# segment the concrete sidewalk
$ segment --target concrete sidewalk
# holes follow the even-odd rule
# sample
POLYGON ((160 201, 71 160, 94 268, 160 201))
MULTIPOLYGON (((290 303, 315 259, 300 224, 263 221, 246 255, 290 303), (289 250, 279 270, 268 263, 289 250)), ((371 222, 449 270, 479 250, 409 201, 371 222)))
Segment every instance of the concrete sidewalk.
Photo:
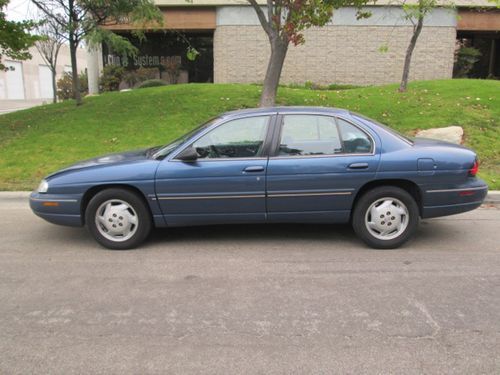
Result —
MULTIPOLYGON (((26 199, 30 196, 28 195, 32 192, 18 191, 12 191, 8 192, 0 192, 0 200, 7 200, 26 199)), ((484 203, 487 204, 491 204, 500 205, 500 191, 498 190, 491 190, 493 191, 489 191, 484 203)))
POLYGON ((53 101, 50 99, 38 99, 36 100, 0 100, 0 115, 21 110, 30 108, 32 107, 50 103, 53 101))

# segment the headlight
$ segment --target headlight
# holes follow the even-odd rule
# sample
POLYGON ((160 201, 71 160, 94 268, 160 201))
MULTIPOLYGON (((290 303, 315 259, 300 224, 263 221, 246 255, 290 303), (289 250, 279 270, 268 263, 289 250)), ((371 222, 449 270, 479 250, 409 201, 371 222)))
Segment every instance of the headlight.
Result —
POLYGON ((39 185, 37 189, 37 192, 40 193, 46 193, 48 190, 48 186, 49 188, 48 182, 46 180, 42 180, 39 185))

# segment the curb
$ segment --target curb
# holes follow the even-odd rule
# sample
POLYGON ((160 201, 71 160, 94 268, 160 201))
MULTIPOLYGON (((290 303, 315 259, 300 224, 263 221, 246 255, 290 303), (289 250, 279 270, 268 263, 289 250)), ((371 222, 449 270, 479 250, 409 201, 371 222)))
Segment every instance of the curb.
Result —
MULTIPOLYGON (((28 199, 31 192, 21 191, 3 191, 5 192, 0 191, 0 200, 15 200, 28 199)), ((485 199, 484 204, 491 204, 500 205, 500 190, 494 190, 490 191, 485 199)))

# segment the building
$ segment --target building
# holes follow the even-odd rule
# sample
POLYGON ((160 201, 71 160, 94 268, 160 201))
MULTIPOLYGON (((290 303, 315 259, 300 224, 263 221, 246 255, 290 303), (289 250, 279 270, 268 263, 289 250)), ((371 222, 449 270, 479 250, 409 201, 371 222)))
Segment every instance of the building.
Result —
MULTIPOLYGON (((94 51, 91 61, 94 83, 89 90, 96 90, 97 75, 100 68, 109 63, 120 64, 130 69, 140 67, 159 68, 157 76, 163 79, 162 62, 178 58, 184 82, 242 83, 262 82, 269 57, 269 43, 252 8, 243 0, 194 0, 186 6, 186 0, 155 0, 163 13, 165 21, 164 30, 146 32, 147 41, 141 42, 132 36, 130 25, 117 25, 109 28, 127 37, 139 48, 140 54, 134 59, 122 59, 104 46, 101 51, 94 51), (201 52, 197 61, 189 61, 184 54, 189 44, 201 52)), ((297 47, 290 46, 282 74, 282 83, 304 83, 308 81, 324 85, 334 83, 342 84, 369 85, 398 82, 401 76, 405 54, 412 32, 412 25, 405 17, 401 7, 388 0, 380 0, 373 6, 367 7, 373 15, 366 19, 357 20, 355 8, 342 8, 335 11, 330 24, 321 28, 313 28, 305 31, 305 44, 297 47)), ((435 8, 425 19, 425 26, 418 41, 412 60, 410 80, 451 78, 453 73, 454 55, 458 39, 481 49, 482 55, 478 70, 475 74, 479 77, 500 76, 500 63, 498 41, 500 37, 500 11, 489 0, 457 0, 454 8, 446 7, 435 8)))
MULTIPOLYGON (((23 101, 36 103, 38 102, 49 101, 53 98, 52 77, 51 70, 38 51, 36 47, 31 47, 29 50, 32 55, 32 59, 24 61, 18 61, 4 58, 3 62, 10 69, 5 72, 0 70, 0 101, 21 101, 21 106, 23 101)), ((63 45, 60 50, 57 63, 57 79, 61 78, 64 72, 71 72, 71 65, 68 45, 63 45)), ((79 71, 85 71, 87 66, 85 49, 81 48, 77 51, 78 67, 79 71)))

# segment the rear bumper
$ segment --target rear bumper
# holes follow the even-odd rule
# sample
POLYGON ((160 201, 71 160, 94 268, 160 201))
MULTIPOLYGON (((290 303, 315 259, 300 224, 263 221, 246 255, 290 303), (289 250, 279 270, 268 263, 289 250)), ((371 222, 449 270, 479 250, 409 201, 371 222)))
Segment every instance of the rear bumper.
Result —
POLYGON ((41 194, 34 192, 30 195, 30 207, 35 214, 47 221, 55 224, 69 226, 82 226, 83 222, 80 210, 81 196, 79 195, 41 194))
POLYGON ((484 201, 487 195, 488 187, 483 180, 476 178, 472 178, 465 183, 458 186, 450 187, 442 187, 428 186, 423 189, 423 197, 422 218, 429 218, 457 214, 469 211, 478 208, 484 201))

